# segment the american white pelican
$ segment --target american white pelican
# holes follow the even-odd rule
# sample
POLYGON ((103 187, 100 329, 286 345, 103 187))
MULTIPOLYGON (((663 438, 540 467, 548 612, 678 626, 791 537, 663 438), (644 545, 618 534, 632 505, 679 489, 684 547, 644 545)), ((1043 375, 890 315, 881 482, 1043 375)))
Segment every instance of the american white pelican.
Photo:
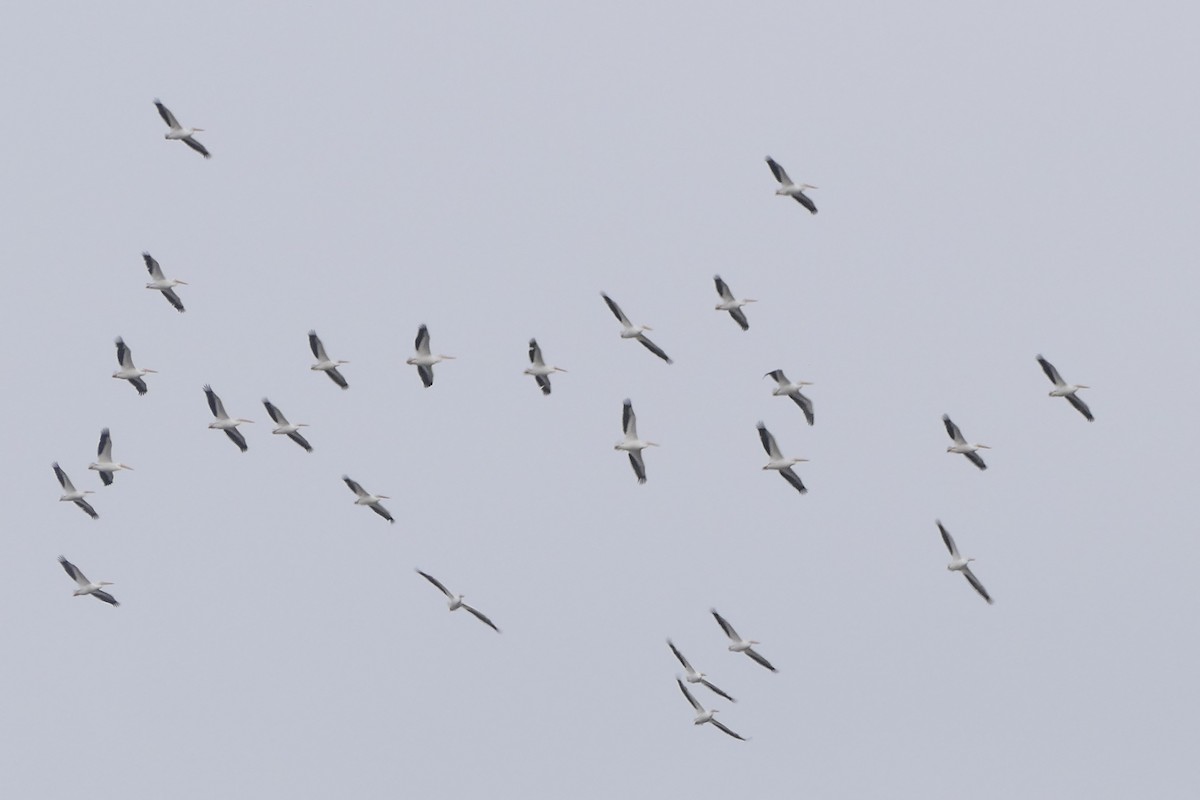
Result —
POLYGON ((635 339, 657 356, 669 364, 673 363, 672 359, 659 347, 644 335, 644 331, 653 330, 649 325, 634 326, 619 307, 606 293, 602 292, 602 297, 612 312, 620 322, 623 328, 619 336, 624 339, 635 339))
POLYGON ((728 311, 730 315, 743 331, 747 331, 749 327, 748 321, 741 307, 757 301, 752 299, 736 299, 729 287, 719 275, 714 275, 715 286, 722 300, 714 309, 720 311, 728 311))
POLYGON ((60 555, 58 560, 66 572, 80 587, 72 595, 77 596, 91 595, 113 606, 119 606, 118 601, 110 594, 102 589, 103 586, 113 585, 112 582, 103 581, 93 582, 89 581, 77 567, 60 555))
POLYGON ((804 386, 814 385, 810 382, 802 381, 790 382, 782 370, 777 369, 766 374, 762 377, 770 376, 778 383, 777 388, 772 391, 773 396, 789 396, 801 408, 809 425, 814 425, 814 412, 812 400, 804 395, 801 390, 804 386))
POLYGON ((333 382, 345 390, 349 385, 338 369, 339 365, 349 364, 349 361, 339 360, 335 361, 328 358, 322 342, 314 330, 310 330, 308 334, 310 346, 314 356, 319 360, 309 368, 312 370, 325 372, 333 382))
POLYGON ((622 424, 625 437, 614 445, 614 449, 627 452, 639 484, 643 484, 647 481, 642 452, 646 447, 660 446, 656 443, 643 440, 638 437, 636 417, 630 399, 625 399, 623 406, 622 424))
POLYGON ((976 559, 970 558, 963 558, 960 554, 952 537, 939 520, 937 524, 943 540, 952 557, 947 566, 947 570, 960 572, 970 584, 985 600, 989 605, 994 603, 983 586, 973 574, 968 563, 976 559))
POLYGON ((753 649, 752 645, 761 643, 755 640, 746 640, 741 638, 727 621, 714 609, 709 609, 723 631, 732 642, 727 648, 731 651, 744 653, 756 662, 773 672, 778 672, 767 660, 753 649))
POLYGON ((670 639, 666 640, 672 652, 683 666, 686 672, 685 677, 688 683, 699 683, 704 685, 717 694, 732 702, 737 702, 734 698, 710 682, 705 674, 694 669, 688 661, 676 647, 670 639))
POLYGON ((565 369, 555 366, 549 366, 545 364, 540 347, 535 339, 529 339, 529 358, 532 366, 524 370, 524 374, 533 376, 544 395, 549 395, 551 391, 550 375, 555 372, 566 372, 565 369))
POLYGON ((790 196, 815 215, 817 212, 817 208, 812 200, 804 193, 803 189, 816 189, 817 187, 806 183, 794 184, 783 167, 767 155, 766 161, 772 173, 781 186, 774 193, 783 196, 790 196))
POLYGON ((448 603, 449 610, 453 611, 461 608, 466 610, 499 634, 500 630, 486 615, 464 602, 464 595, 451 593, 443 584, 429 574, 418 569, 415 571, 440 590, 449 598, 448 603))
POLYGON ((948 415, 943 414, 942 419, 949 435, 956 444, 947 447, 947 452, 962 454, 966 457, 981 470, 986 470, 987 466, 981 457, 976 451, 980 449, 991 449, 988 445, 977 443, 967 443, 960 430, 951 420, 948 415))
POLYGON ((759 436, 765 450, 770 458, 768 464, 761 468, 765 470, 775 470, 801 494, 807 493, 807 489, 792 468, 795 464, 809 461, 804 458, 784 458, 773 436, 766 428, 761 420, 757 425, 759 436))
POLYGON ((706 709, 698 702, 678 677, 676 682, 686 698, 698 714, 692 722, 696 725, 710 723, 715 727, 732 737, 743 741, 747 740, 715 719, 716 710, 706 709))
POLYGON ((417 366, 419 375, 425 387, 432 387, 434 378, 432 367, 435 364, 445 360, 452 360, 456 357, 442 354, 432 355, 430 349, 430 337, 426 324, 420 324, 415 343, 417 355, 406 360, 406 364, 417 366))
POLYGON ((209 385, 204 385, 204 390, 209 407, 216 419, 207 426, 211 429, 223 430, 229 438, 236 444, 243 453, 249 449, 244 436, 235 428, 240 424, 253 422, 252 420, 237 418, 230 418, 226 412, 222 402, 218 395, 213 391, 209 385))
POLYGON ((1076 394, 1077 390, 1091 387, 1080 384, 1067 384, 1062 378, 1054 366, 1039 354, 1037 360, 1045 373, 1056 387, 1048 393, 1050 397, 1065 397, 1071 405, 1075 407, 1089 422, 1095 420, 1086 403, 1076 394))
POLYGON ((84 497, 94 492, 90 490, 81 491, 77 490, 65 472, 60 467, 56 461, 52 466, 56 476, 64 492, 59 501, 72 501, 93 519, 98 519, 98 514, 84 497))
POLYGON ((126 380, 131 383, 141 396, 147 394, 148 388, 142 377, 147 374, 157 373, 152 369, 140 369, 135 366, 132 359, 131 349, 126 345, 121 337, 117 337, 115 341, 117 356, 121 368, 112 374, 112 378, 126 380))
POLYGON ((114 462, 111 457, 112 445, 109 428, 104 428, 101 432, 98 448, 98 461, 89 465, 89 469, 98 471, 104 485, 111 485, 114 479, 114 472, 121 470, 133 470, 131 466, 118 462, 114 462))
POLYGON ((146 284, 146 288, 159 291, 177 311, 184 313, 185 309, 180 299, 172 287, 179 285, 188 285, 186 281, 175 279, 166 279, 158 262, 147 252, 142 253, 147 268, 153 280, 146 284))
POLYGON ((207 159, 212 157, 205 147, 192 137, 195 132, 201 132, 205 129, 196 127, 184 128, 179 124, 175 117, 159 100, 155 98, 154 102, 161 116, 170 129, 163 137, 169 140, 180 140, 199 153, 207 159))
POLYGON ((290 423, 280 410, 266 398, 262 398, 263 403, 271 419, 276 425, 272 432, 273 434, 286 435, 308 452, 312 452, 313 448, 301 433, 300 434, 298 428, 309 426, 305 423, 290 423))
POLYGON ((343 474, 342 479, 347 485, 357 496, 355 504, 368 506, 376 513, 385 519, 390 523, 394 523, 394 519, 380 501, 383 499, 390 499, 389 496, 379 495, 373 495, 365 491, 361 485, 347 476, 343 474))

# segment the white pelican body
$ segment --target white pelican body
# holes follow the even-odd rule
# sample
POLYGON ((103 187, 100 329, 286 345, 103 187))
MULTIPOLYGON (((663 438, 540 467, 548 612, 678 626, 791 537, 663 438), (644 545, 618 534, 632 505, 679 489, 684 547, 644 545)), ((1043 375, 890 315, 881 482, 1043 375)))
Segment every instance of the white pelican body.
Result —
POLYGON ((464 602, 464 595, 451 593, 443 584, 429 574, 418 569, 415 571, 444 593, 448 599, 448 606, 450 611, 454 611, 463 608, 499 634, 500 629, 484 614, 464 602))
POLYGON ((777 387, 772 392, 773 396, 788 396, 800 407, 804 414, 807 422, 811 426, 814 422, 814 408, 811 399, 802 393, 802 388, 813 384, 807 381, 790 381, 782 371, 777 369, 764 375, 764 377, 770 376, 776 381, 777 387))
POLYGON ((645 347, 668 364, 672 364, 673 360, 659 347, 643 334, 652 329, 649 325, 634 326, 616 303, 606 293, 602 292, 602 297, 612 312, 622 325, 621 338, 626 339, 636 339, 645 347))
POLYGON ((271 433, 279 435, 286 435, 306 451, 311 453, 313 448, 301 433, 299 433, 299 428, 309 426, 305 423, 290 423, 280 410, 266 398, 262 398, 263 403, 271 419, 277 425, 271 433))
POLYGON ((230 418, 226 412, 222 402, 218 395, 213 391, 209 385, 204 385, 204 390, 209 407, 216 419, 207 426, 211 429, 222 430, 238 446, 240 451, 244 453, 249 449, 244 437, 240 431, 236 430, 237 426, 243 423, 252 423, 252 420, 237 418, 230 418))
POLYGON ((947 431, 955 444, 947 447, 947 452, 961 454, 965 456, 981 470, 986 470, 987 466, 980 455, 976 451, 980 449, 991 449, 988 445, 977 443, 968 443, 965 439, 957 425, 952 422, 948 415, 944 414, 942 418, 947 431))
POLYGON ((707 709, 698 702, 683 683, 677 677, 677 683, 685 697, 697 713, 692 722, 696 725, 710 723, 715 727, 734 738, 744 741, 747 740, 715 719, 716 710, 707 709))
POLYGON ((172 113, 157 98, 154 102, 161 116, 169 127, 169 131, 163 137, 168 140, 180 140, 199 153, 206 159, 211 158, 211 155, 203 145, 193 138, 194 133, 203 131, 204 129, 196 127, 185 128, 180 125, 172 113))
POLYGON ((767 155, 766 161, 774 176, 781 186, 775 191, 776 195, 791 197, 815 215, 817 212, 817 208, 811 199, 804 193, 803 189, 815 189, 819 187, 804 183, 798 185, 794 184, 783 167, 767 155))
POLYGON ((67 502, 73 502, 93 519, 97 519, 98 515, 86 499, 86 495, 94 493, 90 490, 78 491, 69 478, 56 461, 52 466, 55 474, 64 492, 60 497, 60 501, 67 502))
POLYGON ((184 312, 185 309, 180 299, 172 288, 178 285, 188 285, 186 281, 174 279, 166 279, 158 262, 147 252, 143 252, 144 261, 152 280, 145 285, 147 289, 160 291, 172 306, 179 312, 184 312))
POLYGON ((743 653, 772 672, 778 672, 767 660, 753 649, 753 645, 761 643, 756 640, 747 640, 740 637, 728 622, 714 609, 709 610, 732 643, 727 647, 730 651, 743 653))
POLYGON ((737 702, 734 698, 711 683, 707 678, 706 674, 695 670, 684 656, 674 645, 672 641, 668 638, 667 642, 672 652, 683 666, 686 672, 685 678, 688 683, 694 684, 698 683, 704 685, 715 693, 732 702, 737 702))
POLYGON ((339 365, 349 364, 349 361, 340 360, 334 361, 329 358, 321 341, 314 330, 310 330, 308 334, 310 346, 314 356, 319 360, 309 368, 312 370, 325 372, 333 382, 344 390, 348 388, 348 383, 338 370, 339 365))
POLYGON ((1039 354, 1037 359, 1046 375, 1054 383, 1055 388, 1048 393, 1050 397, 1064 397, 1090 422, 1095 420, 1087 404, 1075 393, 1080 389, 1090 388, 1089 386, 1080 384, 1067 384, 1052 364, 1039 354))
POLYGON ((721 298, 722 302, 715 306, 715 310, 729 312, 731 316, 743 331, 747 331, 749 327, 745 313, 741 310, 743 306, 758 301, 751 299, 736 299, 728 286, 719 275, 714 275, 715 286, 721 298))
POLYGON ((947 566, 947 570, 960 572, 970 584, 985 600, 989 605, 994 603, 983 586, 973 574, 968 564, 975 559, 971 558, 963 558, 960 554, 952 537, 939 520, 937 524, 943 540, 952 557, 947 566))
POLYGON ((154 369, 140 369, 135 366, 132 359, 131 349, 127 347, 122 338, 118 337, 115 342, 120 369, 112 374, 113 379, 120 379, 129 381, 141 395, 146 395, 148 389, 142 377, 147 374, 156 373, 154 369))
POLYGON ((773 436, 766 428, 761 420, 757 425, 759 436, 765 450, 770 458, 769 462, 761 469, 778 471, 781 476, 801 494, 807 493, 807 489, 792 468, 796 464, 808 461, 804 458, 784 458, 773 436))
POLYGON ((58 560, 66 572, 80 586, 72 595, 77 596, 91 595, 114 606, 120 606, 112 595, 102 589, 102 587, 112 585, 112 582, 101 581, 95 582, 89 581, 77 567, 60 555, 58 560))
POLYGON ((556 366, 548 366, 544 361, 540 347, 535 339, 529 339, 529 358, 532 366, 524 370, 524 374, 533 376, 544 395, 549 395, 551 392, 550 375, 556 372, 566 372, 566 370, 556 366))
POLYGON ((103 428, 101 434, 98 447, 98 461, 89 465, 89 469, 98 471, 104 485, 111 485, 113 481, 115 472, 121 470, 133 470, 131 466, 118 462, 114 462, 111 457, 112 446, 109 428, 103 428))
POLYGON ((380 501, 383 499, 390 499, 389 496, 371 494, 365 491, 361 485, 344 474, 341 478, 356 495, 355 504, 369 507, 377 514, 384 518, 390 523, 394 523, 394 519, 380 501))
POLYGON ((415 348, 417 352, 415 356, 406 360, 406 364, 417 366, 419 375, 425 387, 429 389, 433 384, 434 377, 432 368, 435 364, 445 360, 454 360, 454 356, 441 354, 435 355, 430 352, 430 336, 426 325, 421 323, 415 342, 415 348))
POLYGON ((651 446, 660 446, 656 443, 643 440, 638 437, 636 417, 630 399, 624 401, 622 419, 624 438, 614 445, 614 449, 627 452, 639 484, 643 484, 647 481, 642 451, 651 446))

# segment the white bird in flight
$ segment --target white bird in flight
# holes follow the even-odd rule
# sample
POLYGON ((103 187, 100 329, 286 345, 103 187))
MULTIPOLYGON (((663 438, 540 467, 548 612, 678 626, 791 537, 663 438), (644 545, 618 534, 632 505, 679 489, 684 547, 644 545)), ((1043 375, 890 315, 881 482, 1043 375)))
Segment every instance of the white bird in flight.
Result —
POLYGON ((684 656, 676 647, 670 639, 666 639, 671 651, 683 666, 686 672, 685 678, 687 682, 693 684, 698 683, 704 685, 715 693, 732 702, 737 702, 734 698, 710 682, 707 678, 706 674, 695 670, 689 662, 684 656))
POLYGON ((356 494, 357 498, 355 504, 369 507, 377 514, 384 518, 390 523, 394 523, 394 519, 380 501, 383 499, 390 499, 389 496, 379 495, 373 495, 365 491, 361 485, 347 476, 343 474, 342 479, 351 490, 356 494))
POLYGON ((111 485, 114 479, 114 472, 121 470, 133 470, 131 466, 118 462, 114 462, 111 457, 112 445, 109 428, 104 428, 101 432, 98 448, 98 460, 89 465, 89 469, 98 471, 104 485, 111 485))
POLYGON ((614 445, 614 449, 627 452, 639 484, 643 484, 647 481, 642 451, 646 448, 652 446, 660 446, 656 443, 640 439, 637 432, 637 421, 630 399, 625 399, 623 406, 622 421, 624 438, 614 445))
POLYGON ((406 364, 417 366, 419 375, 425 387, 429 389, 433 384, 434 376, 432 366, 444 360, 453 360, 455 356, 441 354, 435 355, 431 354, 430 345, 430 337, 426 324, 420 324, 415 343, 416 355, 406 360, 406 364))
POLYGON ((728 311, 730 315, 743 331, 747 331, 749 327, 748 321, 742 307, 749 303, 758 302, 753 299, 736 299, 726 282, 718 275, 714 275, 715 288, 723 301, 714 307, 717 311, 728 311))
POLYGON ((811 399, 802 393, 802 387, 812 385, 809 381, 802 381, 790 382, 782 370, 777 369, 767 373, 763 377, 769 376, 777 382, 777 388, 772 391, 772 396, 789 396, 801 408, 809 425, 814 425, 814 408, 811 399))
POLYGON ((535 339, 529 339, 529 358, 532 366, 524 370, 524 374, 533 376, 544 395, 551 395, 550 375, 555 372, 566 372, 565 369, 555 366, 549 366, 545 364, 540 347, 535 339))
POLYGON ((185 128, 180 125, 171 111, 164 106, 159 100, 155 98, 154 102, 161 116, 170 129, 163 137, 169 140, 180 140, 199 153, 206 159, 211 158, 211 154, 203 145, 193 138, 193 134, 197 132, 203 132, 204 129, 196 127, 185 128))
POLYGON ((311 453, 313 448, 298 429, 302 427, 307 427, 308 423, 290 423, 280 410, 266 398, 262 398, 263 403, 271 419, 276 425, 272 432, 273 434, 286 435, 306 451, 311 453))
POLYGON ((990 606, 993 602, 988 593, 972 572, 968 563, 976 560, 972 558, 963 558, 960 554, 952 537, 940 521, 936 523, 943 540, 952 557, 947 566, 947 570, 960 572, 970 584, 985 600, 990 606))
POLYGON ((1050 397, 1064 397, 1090 422, 1095 420, 1088 406, 1076 393, 1079 389, 1090 388, 1089 386, 1080 384, 1067 384, 1052 364, 1039 354, 1036 359, 1048 377, 1056 387, 1048 393, 1050 397))
POLYGON ((244 436, 235 428, 242 423, 253 423, 253 420, 238 418, 230 418, 226 412, 222 402, 218 395, 213 391, 209 385, 204 385, 204 390, 209 407, 216 419, 207 426, 211 429, 222 430, 239 448, 244 453, 249 449, 244 436))
POLYGON ((432 576, 418 569, 415 571, 444 593, 448 599, 448 605, 450 612, 460 608, 464 609, 498 633, 500 629, 485 615, 478 610, 464 602, 464 595, 451 593, 445 586, 432 576))
POLYGON ((731 730, 715 718, 716 710, 704 708, 693 696, 681 680, 677 679, 677 683, 685 697, 697 713, 693 721, 695 725, 710 723, 719 730, 738 740, 747 741, 744 737, 731 730))
POLYGON ((792 468, 795 464, 809 461, 804 458, 784 458, 773 436, 766 428, 761 420, 757 425, 759 436, 764 448, 770 457, 769 463, 761 468, 765 470, 775 470, 801 494, 807 493, 807 489, 792 468))
POLYGON ((121 368, 112 374, 113 379, 127 380, 137 390, 139 395, 145 395, 149 391, 143 379, 143 375, 157 373, 152 369, 139 369, 134 365, 130 348, 125 343, 121 337, 117 337, 115 342, 118 361, 121 368))
POLYGON ((66 572, 80 587, 72 595, 77 596, 91 595, 113 606, 119 606, 118 601, 110 594, 102 589, 102 587, 112 585, 112 582, 103 581, 93 582, 89 581, 79 569, 60 554, 58 560, 66 572))
POLYGON ((185 309, 181 300, 172 288, 178 285, 188 285, 186 281, 175 279, 166 279, 158 262, 147 252, 142 253, 148 271, 152 278, 151 282, 147 283, 145 288, 159 291, 177 311, 184 313, 185 309))
POLYGON ((942 419, 946 429, 954 444, 947 447, 947 452, 961 454, 965 456, 981 470, 986 470, 987 466, 980 455, 976 451, 980 449, 990 449, 990 446, 979 443, 967 443, 960 430, 951 420, 948 415, 943 414, 942 419))
POLYGON ((668 364, 672 364, 673 360, 659 347, 644 335, 644 331, 653 330, 649 325, 634 326, 626 316, 617 303, 610 298, 606 293, 601 292, 603 299, 622 325, 621 338, 626 339, 636 339, 645 347, 668 364))
POLYGON ((349 361, 340 360, 334 361, 327 356, 323 343, 314 330, 309 330, 308 335, 311 350, 318 361, 309 368, 312 370, 325 372, 333 382, 345 390, 349 385, 338 369, 339 365, 349 364, 349 361))
POLYGON ((93 519, 98 519, 98 514, 84 497, 95 492, 90 490, 78 491, 69 478, 56 461, 52 466, 55 474, 64 492, 59 501, 73 502, 93 519))
POLYGON ((756 640, 747 640, 740 637, 729 623, 714 609, 709 609, 723 631, 732 642, 728 647, 729 651, 745 653, 749 657, 772 672, 778 672, 766 659, 754 650, 752 646, 761 643, 756 640))
POLYGON ((766 156, 766 161, 772 173, 781 186, 774 193, 783 196, 790 196, 815 215, 817 212, 817 208, 812 200, 804 193, 803 189, 816 189, 817 187, 806 183, 794 184, 783 167, 770 157, 766 156))

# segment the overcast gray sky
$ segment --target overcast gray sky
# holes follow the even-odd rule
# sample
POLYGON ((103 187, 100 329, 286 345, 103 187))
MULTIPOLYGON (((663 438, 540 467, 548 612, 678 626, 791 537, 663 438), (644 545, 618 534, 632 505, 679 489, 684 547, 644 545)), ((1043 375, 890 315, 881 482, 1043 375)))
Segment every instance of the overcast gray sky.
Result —
POLYGON ((22 4, 0 30, 0 64, 6 80, 2 330, 8 344, 4 663, 0 695, 0 782, 20 798, 396 797, 726 797, 740 793, 831 798, 1194 797, 1197 701, 1195 468, 1197 371, 1197 11, 1188 3, 782 3, 700 10, 694 3, 236 4, 22 4), (697 691, 748 744, 692 724, 666 636, 739 703, 697 691), (637 409, 650 481, 640 487, 615 443, 624 397, 637 409), (233 416, 253 417, 244 456, 209 424, 202 384, 212 383, 233 416), (764 420, 811 489, 803 498, 769 472, 754 427, 764 420), (933 520, 943 519, 997 602, 989 608, 947 564, 933 520), (1094 424, 1048 393, 1037 352, 1088 389, 1094 424), (428 391, 405 362, 422 321, 449 362, 428 391), (761 376, 773 368, 814 382, 815 428, 761 376), (774 194, 766 153, 816 189, 817 216, 774 194), (671 367, 619 336, 602 289, 677 360, 671 367), (412 568, 428 570, 493 617, 502 636, 447 607, 412 568), (946 450, 942 412, 991 449, 985 474, 946 450), (58 554, 113 585, 120 608, 74 596, 58 554), (182 280, 183 316, 144 286, 143 249, 182 280), (155 96, 202 133, 211 161, 163 137, 155 96), (774 676, 727 647, 708 610, 715 606, 781 670, 774 676), (129 471, 105 489, 86 468, 105 425, 129 471), (747 334, 713 308, 715 272, 754 303, 747 334), (111 377, 118 334, 152 375, 145 398, 111 377), (269 431, 262 396, 310 427, 311 455, 269 431), (523 371, 530 336, 565 373, 545 398, 523 371), (346 366, 347 393, 309 369, 309 327, 346 366), (94 496, 98 522, 57 499, 54 460, 94 496), (343 472, 391 499, 395 526, 354 505, 343 472))

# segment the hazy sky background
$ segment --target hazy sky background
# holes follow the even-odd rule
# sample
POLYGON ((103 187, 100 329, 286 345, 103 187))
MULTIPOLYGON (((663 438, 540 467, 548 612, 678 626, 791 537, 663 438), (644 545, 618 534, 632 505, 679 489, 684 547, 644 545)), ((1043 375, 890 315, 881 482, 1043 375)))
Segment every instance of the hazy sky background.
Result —
POLYGON ((1190 3, 783 3, 701 10, 695 3, 212 4, 21 4, 0 29, 5 144, 2 329, 8 348, 4 665, 0 694, 0 784, 20 798, 397 797, 585 798, 752 795, 832 798, 1195 797, 1198 705, 1196 470, 1198 137, 1196 11, 1190 3), (691 724, 666 636, 739 703, 696 690, 748 744, 691 724), (624 397, 638 412, 650 482, 639 487, 617 442, 624 397), (456 355, 427 391, 404 360, 423 321, 437 351, 456 355), (947 564, 933 520, 943 519, 997 603, 989 608, 947 564), (212 383, 232 415, 254 418, 244 456, 210 422, 202 384, 212 383), (770 472, 754 427, 764 420, 811 490, 804 498, 770 472), (774 368, 814 382, 815 428, 761 376, 774 368), (942 412, 992 449, 986 474, 946 450, 942 412), (816 189, 817 217, 774 193, 766 153, 816 189), (1086 392, 1094 424, 1057 398, 1033 357, 1042 352, 1086 392), (619 335, 603 289, 677 361, 670 367, 619 335), (203 132, 211 162, 164 136, 153 97, 203 132), (182 280, 183 315, 144 286, 143 249, 182 280), (74 596, 58 554, 113 586, 120 608, 74 596), (775 675, 734 653, 707 611, 715 606, 781 670, 775 675), (129 471, 105 489, 87 467, 105 425, 129 471), (428 570, 496 620, 500 636, 445 603, 412 569, 428 570), (111 377, 118 334, 151 375, 147 397, 111 377), (523 371, 530 336, 565 373, 546 398, 523 371), (748 334, 714 309, 716 272, 752 304, 748 334), (309 327, 346 366, 349 392, 310 370, 309 327), (99 522, 56 500, 55 460, 92 496, 99 522), (306 428, 314 454, 270 433, 263 395, 306 428), (393 526, 353 503, 343 472, 392 499, 393 526))

